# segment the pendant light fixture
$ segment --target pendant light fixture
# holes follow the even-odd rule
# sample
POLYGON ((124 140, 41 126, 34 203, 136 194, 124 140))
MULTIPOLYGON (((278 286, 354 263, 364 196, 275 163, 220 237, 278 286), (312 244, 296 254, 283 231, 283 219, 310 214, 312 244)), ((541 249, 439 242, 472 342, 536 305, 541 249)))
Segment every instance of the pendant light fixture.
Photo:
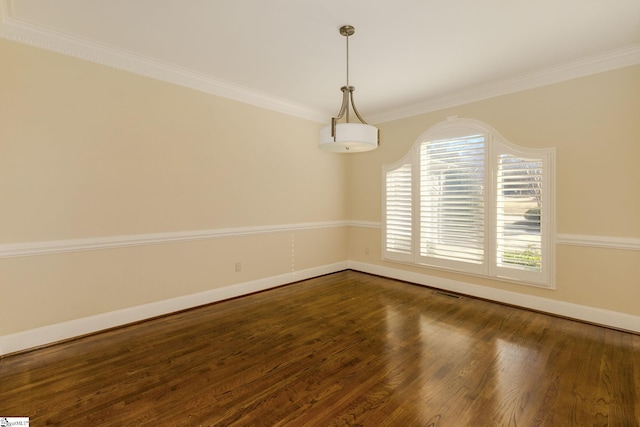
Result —
POLYGON ((325 151, 347 153, 370 151, 378 147, 379 143, 379 130, 375 127, 367 124, 356 109, 353 97, 354 86, 349 86, 349 36, 353 35, 355 31, 354 26, 346 25, 340 28, 340 34, 346 37, 346 52, 347 56, 346 77, 346 85, 340 88, 343 94, 342 104, 336 117, 331 118, 331 125, 321 128, 319 134, 319 148, 325 151), (350 123, 350 117, 351 109, 361 123, 350 123), (345 122, 338 123, 344 116, 345 122))

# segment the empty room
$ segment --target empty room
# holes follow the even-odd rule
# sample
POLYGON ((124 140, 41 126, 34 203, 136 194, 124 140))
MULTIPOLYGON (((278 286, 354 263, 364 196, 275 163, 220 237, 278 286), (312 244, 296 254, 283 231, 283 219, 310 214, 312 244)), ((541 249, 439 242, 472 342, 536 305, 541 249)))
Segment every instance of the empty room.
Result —
POLYGON ((640 426, 640 4, 637 0, 516 2, 459 0, 447 1, 168 1, 0 0, 0 426, 121 426, 640 426))

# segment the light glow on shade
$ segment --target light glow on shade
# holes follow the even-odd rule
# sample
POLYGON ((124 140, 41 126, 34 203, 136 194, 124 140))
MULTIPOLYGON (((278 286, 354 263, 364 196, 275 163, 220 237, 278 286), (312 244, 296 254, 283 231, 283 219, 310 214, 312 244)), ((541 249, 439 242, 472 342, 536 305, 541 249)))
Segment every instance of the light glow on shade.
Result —
POLYGON ((338 123, 335 130, 336 134, 335 141, 331 134, 331 126, 326 126, 320 129, 319 134, 319 146, 321 150, 332 152, 362 152, 374 150, 378 147, 378 129, 372 125, 356 123, 338 123))

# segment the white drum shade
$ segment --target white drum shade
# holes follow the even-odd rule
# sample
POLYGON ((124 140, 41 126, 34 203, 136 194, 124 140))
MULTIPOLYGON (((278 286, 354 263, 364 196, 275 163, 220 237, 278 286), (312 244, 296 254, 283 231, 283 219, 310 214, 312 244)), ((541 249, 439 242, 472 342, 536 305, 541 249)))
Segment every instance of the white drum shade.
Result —
POLYGON ((378 129, 371 125, 355 123, 338 123, 336 126, 336 134, 335 141, 331 134, 331 126, 326 126, 320 129, 319 134, 319 148, 325 151, 344 153, 361 152, 373 150, 378 147, 378 129))

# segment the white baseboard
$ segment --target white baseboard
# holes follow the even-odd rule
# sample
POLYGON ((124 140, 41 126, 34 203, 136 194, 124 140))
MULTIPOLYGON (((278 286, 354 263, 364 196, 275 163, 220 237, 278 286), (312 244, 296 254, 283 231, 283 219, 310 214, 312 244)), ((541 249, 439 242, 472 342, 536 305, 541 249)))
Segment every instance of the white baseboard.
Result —
POLYGON ((640 333, 640 317, 628 314, 534 296, 406 271, 388 267, 353 261, 332 264, 251 281, 198 293, 128 308, 24 331, 0 337, 0 356, 41 346, 163 315, 272 288, 291 283, 347 269, 373 274, 495 301, 619 329, 640 333))
POLYGON ((348 261, 337 263, 284 274, 193 294, 105 313, 55 324, 7 335, 0 337, 0 356, 33 348, 112 328, 155 317, 160 316, 195 307, 268 289, 295 282, 347 269, 348 261))
POLYGON ((640 317, 629 314, 592 307, 514 292, 447 279, 371 264, 354 261, 349 261, 349 268, 358 271, 373 274, 458 293, 477 297, 543 312, 609 327, 633 332, 640 333, 640 317))

